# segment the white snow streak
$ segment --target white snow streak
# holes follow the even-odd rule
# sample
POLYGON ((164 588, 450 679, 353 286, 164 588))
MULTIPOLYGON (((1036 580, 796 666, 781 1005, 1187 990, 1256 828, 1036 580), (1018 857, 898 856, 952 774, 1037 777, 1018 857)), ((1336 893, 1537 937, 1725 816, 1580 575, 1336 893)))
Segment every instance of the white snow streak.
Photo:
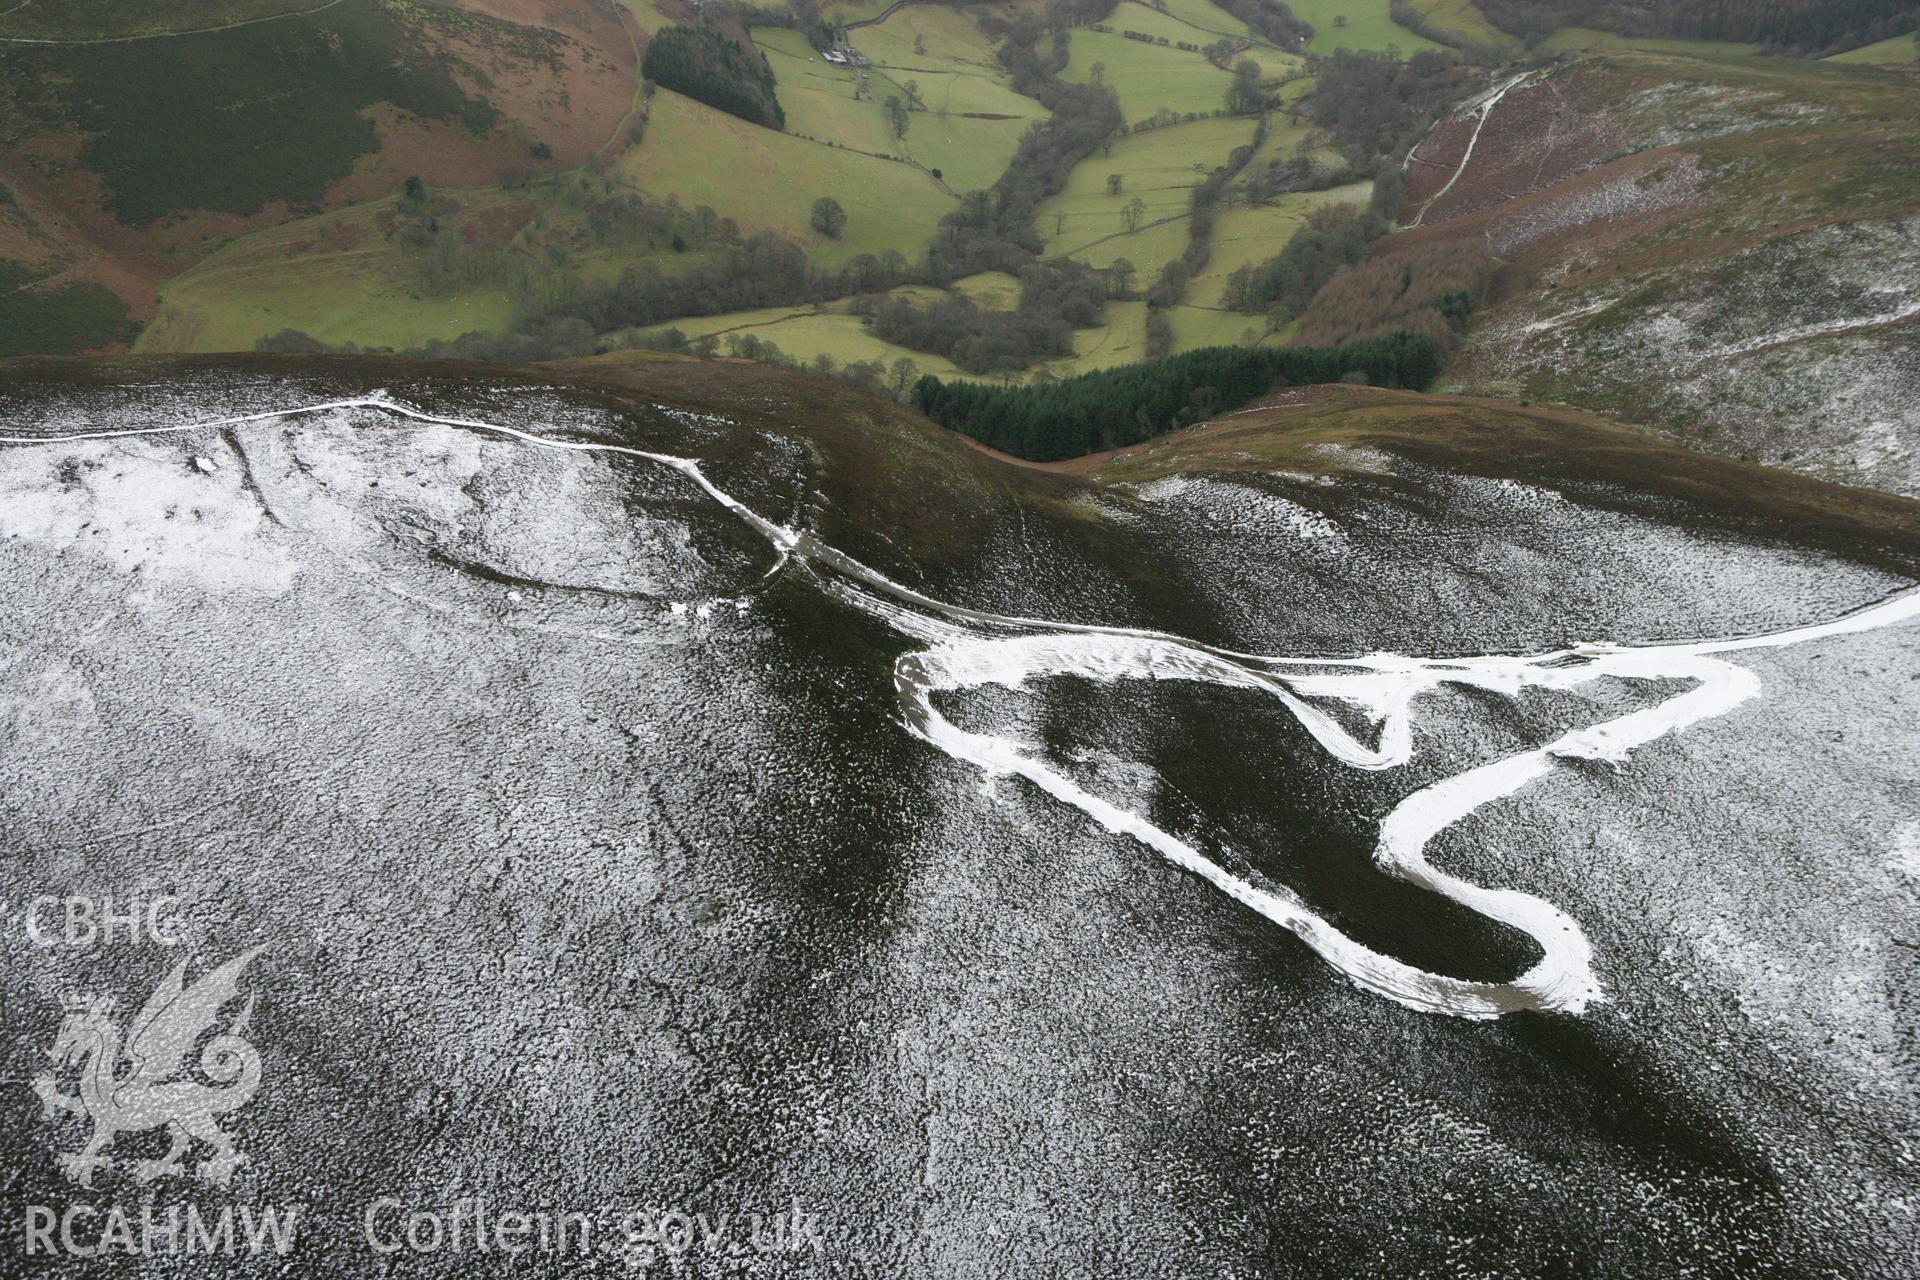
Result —
MULTIPOLYGON (((1533 77, 1536 73, 1524 72, 1511 78, 1461 109, 1476 114, 1476 123, 1457 167, 1447 182, 1420 206, 1414 219, 1402 229, 1409 230, 1420 227, 1430 207, 1449 193, 1464 173, 1471 159, 1479 137, 1494 110, 1507 93, 1533 77)), ((1413 152, 1409 152, 1408 162, 1413 159, 1413 152)))

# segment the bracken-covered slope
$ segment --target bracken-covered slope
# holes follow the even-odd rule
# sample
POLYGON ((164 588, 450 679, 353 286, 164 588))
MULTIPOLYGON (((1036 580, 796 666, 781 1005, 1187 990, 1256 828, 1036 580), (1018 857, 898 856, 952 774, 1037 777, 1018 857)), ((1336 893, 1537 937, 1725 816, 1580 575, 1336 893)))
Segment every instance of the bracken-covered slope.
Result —
MULTIPOLYGON (((883 401, 751 364, 616 358, 523 370, 257 357, 0 365, 0 894, 174 892, 196 971, 256 946, 247 1034, 267 1062, 258 1097, 228 1122, 250 1164, 204 1204, 307 1204, 298 1266, 326 1274, 385 1274, 363 1225, 378 1197, 601 1212, 770 1213, 799 1200, 823 1234, 790 1275, 1911 1275, 1916 1262, 1914 947, 1920 505, 1686 451, 1581 413, 1345 388, 1299 390, 1130 453, 1044 469, 1003 463, 883 401)), ((137 1008, 175 952, 42 948, 5 931, 4 1000, 23 1078, 45 1069, 67 991, 109 992, 137 1008)), ((85 1136, 14 1089, 0 1131, 16 1201, 67 1204, 56 1157, 85 1136)), ((119 1165, 98 1171, 97 1201, 142 1194, 119 1165)), ((580 1274, 576 1257, 520 1257, 519 1274, 580 1274)), ((417 1258, 423 1274, 471 1274, 471 1254, 417 1258)), ((231 1272, 276 1275, 290 1262, 239 1257, 231 1272)))
POLYGON ((435 186, 474 187, 526 178, 580 164, 615 136, 636 95, 637 36, 609 0, 471 0, 433 5, 406 0, 345 0, 296 6, 269 0, 210 3, 119 6, 24 7, 0 28, 0 355, 69 352, 124 345, 156 308, 156 287, 236 235, 358 200, 393 194, 410 175, 435 186))
POLYGON ((1484 248, 1498 266, 1486 306, 1475 318, 1449 380, 1465 389, 1541 398, 1608 412, 1718 451, 1911 495, 1920 493, 1920 140, 1920 77, 1912 69, 1847 67, 1770 59, 1707 59, 1623 51, 1549 67, 1514 83, 1493 107, 1473 103, 1442 122, 1408 159, 1409 191, 1401 221, 1414 227, 1379 250, 1386 257, 1447 244, 1484 248))

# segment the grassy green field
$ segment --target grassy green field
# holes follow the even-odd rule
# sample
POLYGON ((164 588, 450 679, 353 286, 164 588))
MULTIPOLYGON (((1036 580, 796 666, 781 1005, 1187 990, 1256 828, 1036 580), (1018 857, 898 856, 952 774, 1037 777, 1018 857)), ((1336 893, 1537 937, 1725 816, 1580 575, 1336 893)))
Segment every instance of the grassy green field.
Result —
POLYGON ((1410 6, 1424 17, 1428 24, 1465 44, 1498 50, 1510 50, 1521 44, 1514 37, 1494 26, 1472 0, 1409 0, 1410 6))
MULTIPOLYGON (((1268 167, 1272 161, 1293 159, 1298 153, 1300 146, 1312 136, 1314 129, 1310 121, 1303 116, 1296 120, 1277 112, 1270 117, 1267 135, 1243 172, 1248 177, 1268 167)), ((1339 153, 1331 148, 1320 148, 1308 154, 1317 155, 1324 154, 1330 159, 1339 153)))
POLYGON ((1142 131, 1114 142, 1109 153, 1097 153, 1075 167, 1064 190, 1041 204, 1035 222, 1050 254, 1070 256, 1103 267, 1121 256, 1132 261, 1144 277, 1184 251, 1190 190, 1235 148, 1251 141, 1256 126, 1249 118, 1221 118, 1142 131), (1146 222, 1138 233, 1126 234, 1121 220, 1122 210, 1137 196, 1147 205, 1146 222), (1107 194, 1106 178, 1115 172, 1123 176, 1122 190, 1118 196, 1107 194))
POLYGON ((1124 38, 1116 21, 1112 34, 1076 28, 1071 34, 1069 63, 1061 78, 1076 83, 1092 83, 1094 64, 1102 64, 1101 82, 1115 89, 1123 116, 1129 123, 1143 121, 1165 108, 1181 115, 1197 112, 1210 113, 1223 107, 1232 76, 1209 63, 1202 55, 1124 38))
MULTIPOLYGON (((391 235, 396 227, 422 216, 399 197, 352 206, 243 236, 160 288, 160 308, 136 344, 143 351, 249 350, 259 338, 290 327, 334 345, 350 342, 402 350, 473 331, 500 332, 512 311, 511 275, 443 291, 429 289, 418 263, 423 250, 404 248, 391 235)), ((701 252, 675 254, 668 243, 597 242, 589 229, 579 176, 567 176, 512 191, 485 189, 435 194, 433 216, 449 236, 465 239, 469 230, 500 246, 511 240, 537 276, 609 282, 630 266, 650 262, 669 274, 707 260, 701 252)), ((584 193, 600 200, 617 193, 596 177, 584 193)))
POLYGON ((1282 104, 1294 104, 1311 93, 1316 83, 1315 77, 1308 75, 1298 75, 1279 85, 1273 92, 1273 96, 1282 104))
MULTIPOLYGON (((874 336, 857 316, 849 314, 843 302, 818 306, 779 307, 682 320, 607 336, 609 347, 617 347, 676 328, 690 340, 712 335, 723 344, 728 334, 749 334, 776 345, 784 356, 809 362, 822 353, 831 356, 837 364, 876 359, 889 366, 899 358, 912 359, 922 372, 948 379, 972 377, 942 357, 887 343, 874 336)), ((1020 376, 1022 381, 1042 369, 1050 376, 1060 377, 1145 359, 1146 303, 1136 301, 1108 302, 1103 325, 1074 332, 1074 356, 1050 361, 1020 376)), ((1017 298, 1017 283, 1007 276, 990 273, 957 282, 955 288, 983 305, 1011 305, 1017 298)), ((916 301, 927 302, 931 291, 911 290, 916 301)))
POLYGON ((837 27, 851 21, 872 19, 887 8, 891 0, 832 0, 833 3, 821 5, 822 14, 837 27))
POLYGON ((675 20, 661 13, 651 0, 615 0, 616 5, 627 12, 639 29, 650 35, 669 25, 674 25, 675 20))
MULTIPOLYGON (((624 187, 690 210, 707 205, 748 234, 768 229, 797 241, 821 269, 892 250, 917 259, 959 191, 990 187, 1045 108, 1014 92, 981 21, 1025 10, 919 4, 852 32, 879 100, 913 85, 926 110, 911 112, 906 139, 891 137, 880 102, 853 97, 859 77, 825 62, 794 30, 756 27, 750 34, 773 68, 788 131, 764 130, 667 90, 655 93, 642 140, 611 155, 602 198, 624 187), (831 241, 809 227, 810 205, 831 194, 849 214, 843 237, 831 241)), ((294 16, 213 36, 86 48, 57 65, 67 84, 17 95, 27 114, 52 111, 95 138, 117 211, 135 220, 185 205, 241 212, 271 198, 308 203, 373 143, 367 108, 376 103, 482 130, 494 119, 445 68, 401 72, 417 39, 387 0, 346 0, 323 17, 342 42, 317 62, 309 45, 319 17, 294 16), (200 154, 193 139, 227 139, 235 129, 260 142, 236 171, 227 145, 200 154), (224 71, 215 77, 190 52, 199 43, 224 71), (128 100, 146 103, 144 121, 129 116, 128 100)), ((520 277, 530 274, 602 281, 643 260, 669 271, 703 260, 659 246, 597 244, 587 233, 578 192, 542 184, 434 193, 445 234, 516 246, 506 275, 446 292, 427 288, 419 254, 392 234, 418 212, 392 196, 245 235, 161 287, 159 312, 137 339, 141 351, 243 350, 277 330, 298 329, 326 343, 402 349, 508 326, 520 277)), ((1205 118, 1129 135, 1082 163, 1036 216, 1048 252, 1100 267, 1131 260, 1138 288, 1187 247, 1190 189, 1255 132, 1251 119, 1215 118, 1231 78, 1195 52, 1123 38, 1123 29, 1195 44, 1248 35, 1244 24, 1205 0, 1123 1, 1101 32, 1075 29, 1065 79, 1090 81, 1095 62, 1135 124, 1164 109, 1205 118), (1127 233, 1121 212, 1136 196, 1148 206, 1141 229, 1127 233), (1111 173, 1122 174, 1122 192, 1105 191, 1111 173)), ((1177 349, 1242 340, 1257 319, 1216 310, 1225 276, 1237 266, 1273 256, 1316 204, 1366 196, 1365 185, 1222 211, 1209 266, 1172 314, 1177 349)), ((688 336, 749 332, 801 360, 913 359, 926 373, 964 377, 947 360, 881 343, 840 303, 669 322, 688 336)), ((113 23, 237 20, 312 7, 316 0, 204 0, 137 7, 73 0, 54 11, 36 1, 0 18, 0 25, 56 12, 77 31, 113 23)), ((1075 334, 1075 356, 1043 366, 1055 377, 1145 358, 1145 303, 1110 303, 1103 325, 1075 334)), ((1332 13, 1353 11, 1339 45, 1411 51, 1427 43, 1386 21, 1386 0, 1302 0, 1295 8, 1330 36, 1332 13)), ((56 309, 66 328, 125 337, 124 313, 101 309, 96 286, 75 286, 56 309)), ((1019 280, 990 272, 957 282, 952 291, 994 310, 1018 305, 1019 280)), ((55 66, 28 46, 0 47, 0 69, 19 85, 46 86, 55 66)), ((1291 154, 1309 130, 1279 115, 1256 163, 1291 154)), ((616 0, 645 32, 674 21, 652 0, 616 0)), ((1274 78, 1300 63, 1293 56, 1262 45, 1249 51, 1274 78)), ((886 0, 856 0, 827 9, 848 18, 877 17, 886 0)), ((17 311, 23 298, 53 309, 54 293, 43 290, 8 295, 17 311)), ((1469 0, 1422 0, 1466 20, 1469 0)), ((900 291, 923 303, 940 295, 923 287, 900 291)), ((468 21, 453 9, 431 21, 468 21)))
MULTIPOLYGON (((1202 30, 1186 19, 1169 11, 1164 13, 1138 0, 1123 0, 1101 24, 1113 27, 1116 32, 1134 31, 1158 38, 1163 37, 1175 44, 1182 42, 1204 46, 1219 38, 1219 33, 1202 30)), ((1214 9, 1208 4, 1208 9, 1231 22, 1231 17, 1223 10, 1214 9)), ((1082 33, 1076 30, 1071 38, 1078 39, 1082 33)))
MULTIPOLYGON (((854 100, 855 77, 822 61, 796 32, 773 27, 751 32, 773 66, 790 131, 763 130, 662 89, 654 96, 644 139, 612 157, 608 179, 621 186, 689 209, 707 204, 749 233, 769 229, 799 241, 818 265, 830 269, 862 253, 922 253, 954 198, 921 169, 939 168, 954 191, 989 186, 1003 170, 1023 133, 1045 110, 1013 92, 975 15, 941 6, 912 6, 855 33, 856 44, 873 59, 871 86, 881 99, 912 81, 929 110, 912 112, 904 145, 888 137, 879 103, 854 100), (811 202, 826 193, 841 201, 850 218, 841 241, 829 241, 807 225, 811 202), (864 153, 903 151, 914 164, 864 153)), ((391 236, 408 211, 396 196, 314 216, 244 236, 162 287, 159 312, 137 341, 145 351, 240 350, 281 329, 298 329, 326 343, 405 349, 475 331, 500 332, 511 318, 515 287, 511 276, 442 293, 429 290, 412 251, 391 236)), ((1185 247, 1188 188, 1254 132, 1248 119, 1208 119, 1130 136, 1082 165, 1042 218, 1057 250, 1099 267, 1125 256, 1135 262, 1141 284, 1185 247), (1148 224, 1137 234, 1124 234, 1119 210, 1135 194, 1149 202, 1148 224), (1104 194, 1109 172, 1126 175, 1121 199, 1104 194), (1052 236, 1053 214, 1065 213, 1069 231, 1052 236)), ((436 214, 452 235, 464 227, 487 226, 485 244, 522 232, 525 256, 545 274, 607 280, 632 263, 656 256, 666 271, 701 259, 628 246, 596 247, 579 226, 585 215, 551 199, 552 186, 436 192, 436 214)), ((687 335, 748 330, 804 360, 826 352, 839 361, 911 357, 930 373, 957 375, 947 361, 883 344, 838 306, 740 314, 677 322, 687 335)), ((1167 105, 1210 110, 1227 77, 1194 54, 1114 37, 1120 59, 1177 91, 1167 105), (1182 102, 1178 90, 1197 81, 1207 86, 1207 101, 1182 102)), ((1110 308, 1106 324, 1076 335, 1076 356, 1051 363, 1057 375, 1143 356, 1145 304, 1123 303, 1110 308)), ((991 273, 958 282, 953 291, 997 310, 1017 305, 1020 284, 1010 275, 991 273)), ((1204 32, 1135 2, 1125 6, 1126 25, 1197 40, 1204 32)), ((1227 33, 1239 24, 1201 0, 1180 0, 1180 13, 1227 33)), ((659 25, 651 0, 625 0, 643 27, 659 25)), ((910 291, 921 303, 939 295, 922 287, 910 291)))
POLYGON ((688 209, 705 204, 736 220, 744 231, 771 230, 794 238, 822 266, 837 267, 860 253, 880 254, 890 248, 915 257, 929 244, 938 221, 955 203, 926 174, 904 162, 883 159, 761 128, 663 89, 656 94, 644 143, 621 152, 612 167, 620 180, 658 200, 674 196, 688 209), (810 229, 809 216, 813 199, 830 194, 844 206, 849 219, 841 240, 831 240, 810 229))
MULTIPOLYGON (((1190 41, 1204 45, 1221 36, 1258 39, 1247 25, 1225 10, 1205 0, 1163 0, 1163 12, 1195 29, 1205 32, 1210 38, 1196 40, 1191 36, 1187 37, 1190 41)), ((1273 50, 1261 49, 1249 54, 1257 59, 1273 50)))
POLYGON ((1189 303, 1170 308, 1169 315, 1174 334, 1173 352, 1177 353, 1204 347, 1263 344, 1278 345, 1282 335, 1265 335, 1263 318, 1217 308, 1203 307, 1189 303))
POLYGON ((1134 281, 1142 288, 1165 266, 1187 250, 1187 210, 1184 202, 1176 213, 1150 214, 1150 220, 1133 233, 1119 225, 1119 215, 1114 215, 1114 231, 1089 230, 1089 241, 1068 251, 1066 257, 1103 270, 1126 258, 1140 274, 1134 281))
MULTIPOLYGON (((969 119, 955 113, 913 112, 904 150, 927 170, 939 170, 943 181, 957 193, 990 188, 1006 168, 1027 129, 1046 114, 1036 108, 1033 116, 996 120, 969 119)), ((923 94, 933 93, 929 77, 918 78, 923 94)))
POLYGON ((1920 59, 1920 38, 1913 34, 1895 37, 1829 57, 1826 61, 1839 63, 1876 65, 1902 63, 1912 63, 1920 59))
MULTIPOLYGON (((425 295, 403 252, 380 231, 381 215, 395 210, 396 199, 355 206, 244 236, 160 287, 160 308, 134 345, 137 351, 180 352, 251 350, 256 339, 290 327, 329 343, 406 348, 476 330, 499 332, 506 323, 511 300, 505 287, 483 288, 440 299, 425 295)), ((486 192, 472 196, 472 213, 481 217, 510 203, 503 194, 486 192)))
POLYGON ((1313 26, 1316 35, 1305 47, 1312 55, 1327 56, 1342 48, 1355 51, 1383 51, 1395 47, 1404 55, 1441 47, 1434 42, 1394 23, 1389 15, 1389 0, 1290 0, 1289 6, 1297 17, 1313 26), (1344 25, 1338 25, 1336 19, 1344 19, 1344 25))
POLYGON ((983 72, 874 67, 869 73, 873 97, 856 100, 857 74, 824 61, 797 32, 779 28, 756 28, 753 39, 766 54, 777 78, 777 97, 787 114, 787 131, 794 135, 878 154, 907 157, 928 170, 940 169, 943 180, 957 192, 989 187, 1005 169, 1027 127, 1046 113, 1036 102, 1018 95, 983 72), (907 85, 915 85, 926 111, 910 111, 907 138, 895 140, 886 126, 882 103, 889 94, 911 103, 907 85))
POLYGON ((1752 44, 1626 36, 1590 29, 1567 27, 1553 33, 1538 47, 1550 51, 1575 51, 1605 49, 1624 49, 1695 56, 1744 56, 1758 52, 1760 46, 1752 44))
POLYGON ((1114 235, 1085 245, 1067 255, 1075 260, 1103 269, 1122 259, 1133 263, 1138 273, 1133 283, 1143 289, 1164 265, 1184 253, 1188 238, 1188 221, 1183 208, 1179 216, 1142 226, 1137 232, 1129 233, 1120 228, 1116 217, 1114 235))
POLYGON ((873 81, 877 93, 895 93, 907 102, 906 84, 915 84, 928 110, 911 112, 904 150, 923 167, 940 170, 945 182, 957 192, 990 188, 1006 168, 1026 131, 1048 115, 1038 103, 978 76, 954 74, 917 74, 907 70, 876 72, 873 81))
POLYGON ((142 352, 206 352, 250 350, 257 339, 284 329, 296 329, 330 344, 352 343, 401 350, 475 331, 501 333, 510 313, 510 298, 505 288, 467 291, 444 299, 418 294, 398 257, 372 249, 361 255, 334 255, 291 262, 271 270, 223 270, 214 259, 162 287, 160 309, 134 346, 142 352))
POLYGON ((25 3, 8 2, 0 16, 0 38, 84 40, 150 36, 192 31, 283 16, 320 7, 326 0, 140 0, 139 4, 120 0, 29 0, 25 3))
POLYGON ((1021 283, 1012 275, 1002 272, 985 272, 955 281, 952 287, 953 292, 968 298, 980 307, 993 310, 1012 310, 1018 305, 1021 283))
POLYGON ((783 28, 753 28, 753 41, 764 52, 776 79, 776 96, 786 115, 786 130, 791 134, 862 151, 891 155, 901 152, 887 129, 880 103, 854 99, 857 77, 850 71, 824 62, 799 33, 783 28))
POLYGON ((1072 358, 1050 362, 1044 367, 1050 376, 1062 378, 1094 370, 1140 361, 1146 358, 1145 327, 1147 308, 1144 302, 1117 301, 1106 303, 1104 324, 1097 328, 1076 331, 1074 335, 1075 354, 1072 358))
MULTIPOLYGON (((1124 0, 1101 25, 1113 27, 1115 35, 1129 30, 1170 41, 1169 46, 1152 46, 1166 52, 1194 56, 1191 52, 1173 47, 1183 42, 1204 47, 1224 37, 1253 39, 1259 42, 1240 56, 1258 61, 1270 79, 1304 63, 1302 59, 1261 41, 1234 16, 1204 0, 1167 0, 1163 10, 1137 0, 1124 0)), ((1106 33, 1075 29, 1071 40, 1080 40, 1083 36, 1104 37, 1106 33)), ((1133 41, 1145 49, 1143 42, 1133 41)))
POLYGON ((1258 264, 1278 254, 1306 222, 1312 211, 1334 204, 1365 205, 1372 193, 1372 182, 1363 181, 1326 190, 1284 194, 1265 206, 1237 205, 1218 214, 1211 244, 1212 251, 1206 268, 1190 282, 1186 300, 1198 306, 1216 307, 1222 304, 1222 292, 1228 277, 1241 266, 1258 264))
MULTIPOLYGON (((787 357, 809 362, 825 353, 839 365, 860 361, 878 360, 889 366, 902 357, 913 360, 922 372, 948 378, 967 376, 943 357, 888 344, 869 333, 860 318, 846 313, 841 306, 829 305, 821 308, 799 307, 763 309, 709 317, 685 319, 639 331, 636 335, 654 336, 676 328, 690 339, 711 335, 721 340, 720 353, 725 354, 724 340, 728 334, 750 335, 775 345, 787 357)), ((615 345, 627 335, 613 335, 615 345)))
POLYGON ((937 5, 911 5, 891 13, 884 22, 851 31, 852 45, 873 62, 875 66, 973 75, 1005 86, 1007 74, 996 58, 997 39, 984 33, 975 18, 958 9, 937 5))
POLYGON ((875 63, 869 75, 875 93, 883 98, 891 93, 908 102, 905 85, 914 83, 927 110, 912 112, 903 150, 923 167, 940 170, 944 181, 957 192, 989 188, 1004 171, 1025 131, 1047 114, 1037 102, 1012 92, 1007 74, 995 56, 995 43, 969 14, 941 6, 912 6, 895 11, 884 22, 852 32, 855 46, 875 63))

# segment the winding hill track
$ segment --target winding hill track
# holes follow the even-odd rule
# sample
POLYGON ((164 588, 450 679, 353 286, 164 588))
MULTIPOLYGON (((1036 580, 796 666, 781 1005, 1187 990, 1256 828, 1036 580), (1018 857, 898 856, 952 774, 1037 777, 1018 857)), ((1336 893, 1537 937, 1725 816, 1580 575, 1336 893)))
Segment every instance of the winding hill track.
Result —
POLYGON ((619 445, 558 439, 500 423, 430 414, 375 391, 363 396, 208 421, 132 429, 0 437, 0 444, 30 446, 175 435, 348 411, 375 411, 420 424, 489 433, 541 448, 641 460, 677 471, 757 532, 777 555, 767 578, 790 566, 828 595, 875 618, 917 645, 895 659, 894 678, 902 725, 914 736, 991 777, 1018 776, 1086 815, 1108 832, 1129 837, 1295 936, 1357 987, 1417 1011, 1480 1020, 1523 1010, 1579 1014, 1604 997, 1585 932, 1573 917, 1535 894, 1474 883, 1433 866, 1425 851, 1436 837, 1483 807, 1516 794, 1571 760, 1618 766, 1640 747, 1733 709, 1761 692, 1760 676, 1723 655, 1818 640, 1920 619, 1920 591, 1908 591, 1821 624, 1744 637, 1636 645, 1584 644, 1544 653, 1424 657, 1387 653, 1350 657, 1260 655, 1229 650, 1165 632, 1004 615, 937 600, 883 575, 808 533, 770 521, 715 485, 696 460, 619 445), (1649 705, 1571 730, 1546 743, 1444 776, 1404 797, 1379 823, 1374 868, 1529 936, 1542 955, 1527 971, 1506 982, 1470 981, 1418 968, 1349 937, 1285 884, 1236 873, 1178 835, 1092 791, 1011 736, 961 729, 938 709, 935 695, 990 686, 1020 691, 1038 680, 1065 676, 1112 685, 1124 680, 1179 681, 1241 689, 1276 699, 1334 762, 1365 771, 1394 770, 1414 759, 1417 703, 1448 687, 1515 699, 1531 688, 1572 691, 1597 680, 1621 680, 1645 687, 1685 682, 1679 692, 1658 691, 1649 705), (1327 707, 1338 702, 1368 726, 1357 733, 1327 707))
MULTIPOLYGON (((1464 173, 1471 160, 1479 137, 1493 111, 1508 92, 1534 77, 1537 73, 1529 71, 1516 75, 1467 108, 1477 113, 1477 120, 1464 152, 1454 172, 1443 186, 1423 203, 1413 219, 1399 230, 1411 230, 1420 226, 1429 209, 1452 189, 1464 173)), ((1408 158, 1408 164, 1417 157, 1410 151, 1408 158)))

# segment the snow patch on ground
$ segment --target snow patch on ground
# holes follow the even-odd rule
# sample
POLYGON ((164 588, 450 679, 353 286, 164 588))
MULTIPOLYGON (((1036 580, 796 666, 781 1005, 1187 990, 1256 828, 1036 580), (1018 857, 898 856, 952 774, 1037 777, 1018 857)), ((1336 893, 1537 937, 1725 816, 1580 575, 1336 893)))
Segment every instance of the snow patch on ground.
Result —
POLYGON ((268 534, 266 512, 246 496, 238 468, 200 469, 178 440, 91 441, 21 457, 0 473, 0 537, 43 543, 58 554, 83 556, 150 584, 186 579, 210 591, 278 595, 287 592, 301 568, 294 554, 268 534))
POLYGON ((1298 537, 1309 540, 1341 540, 1344 536, 1338 525, 1321 513, 1249 483, 1201 476, 1175 475, 1149 482, 1135 491, 1143 501, 1184 507, 1204 519, 1240 528, 1283 528, 1298 537))
POLYGON ((1712 448, 1845 481, 1920 496, 1920 470, 1911 445, 1920 435, 1920 217, 1883 222, 1824 226, 1779 236, 1713 260, 1596 286, 1560 288, 1530 302, 1497 311, 1475 327, 1456 369, 1463 385, 1517 389, 1617 403, 1631 418, 1695 437, 1712 448))
POLYGON ((1565 184, 1537 202, 1497 220, 1488 233, 1488 248, 1495 257, 1506 257, 1531 244, 1557 234, 1616 218, 1643 217, 1690 203, 1699 193, 1703 178, 1697 159, 1691 155, 1677 156, 1650 172, 1625 171, 1609 174, 1605 180, 1565 184))
POLYGON ((1911 880, 1920 881, 1920 821, 1911 821, 1904 824, 1896 833, 1889 864, 1895 872, 1911 880))
POLYGON ((1642 147, 1651 149, 1767 127, 1818 122, 1829 114, 1815 104, 1794 101, 1776 93, 1701 82, 1669 82, 1630 96, 1615 109, 1619 115, 1634 125, 1635 138, 1642 147))
POLYGON ((1092 493, 1075 494, 1071 501, 1074 506, 1102 519, 1122 524, 1137 524, 1140 520, 1139 513, 1127 505, 1108 497, 1092 493))
POLYGON ((1543 507, 1564 505, 1567 501, 1564 495, 1554 490, 1509 479, 1500 479, 1492 482, 1491 487, 1494 493, 1504 504, 1524 508, 1535 509, 1543 507))
POLYGON ((1387 452, 1364 446, 1355 446, 1332 443, 1322 443, 1312 447, 1315 452, 1336 462, 1344 471, 1377 474, 1394 474, 1398 468, 1398 461, 1387 452))

